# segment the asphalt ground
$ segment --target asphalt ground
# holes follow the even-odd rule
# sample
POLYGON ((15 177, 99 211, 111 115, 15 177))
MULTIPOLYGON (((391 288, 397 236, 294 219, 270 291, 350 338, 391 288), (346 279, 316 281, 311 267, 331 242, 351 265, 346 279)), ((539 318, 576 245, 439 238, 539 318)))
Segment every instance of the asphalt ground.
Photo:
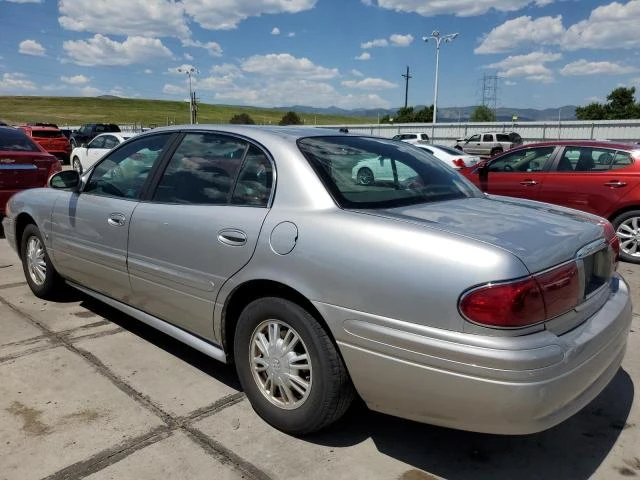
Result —
POLYGON ((46 302, 33 297, 25 282, 20 262, 4 238, 0 238, 0 480, 89 478, 93 480, 152 479, 380 479, 421 480, 438 478, 459 479, 568 479, 640 477, 640 410, 636 388, 640 385, 640 266, 621 263, 619 270, 631 285, 636 308, 625 362, 612 382, 597 399, 571 419, 548 431, 528 436, 497 436, 469 433, 425 425, 371 412, 357 402, 342 420, 321 433, 300 440, 276 431, 255 415, 240 388, 233 368, 214 361, 184 345, 74 290, 58 303, 46 302))

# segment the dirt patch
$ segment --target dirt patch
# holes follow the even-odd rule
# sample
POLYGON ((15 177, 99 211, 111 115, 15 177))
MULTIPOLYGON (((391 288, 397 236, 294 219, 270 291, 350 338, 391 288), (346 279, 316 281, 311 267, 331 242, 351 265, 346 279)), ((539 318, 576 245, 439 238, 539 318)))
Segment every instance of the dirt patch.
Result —
POLYGON ((51 432, 52 428, 41 421, 40 418, 43 412, 25 405, 20 402, 14 401, 10 407, 5 410, 22 419, 23 424, 22 428, 24 432, 30 435, 40 436, 45 435, 51 432))
POLYGON ((397 480, 438 480, 441 478, 426 472, 417 469, 413 469, 407 471, 400 476, 397 480))

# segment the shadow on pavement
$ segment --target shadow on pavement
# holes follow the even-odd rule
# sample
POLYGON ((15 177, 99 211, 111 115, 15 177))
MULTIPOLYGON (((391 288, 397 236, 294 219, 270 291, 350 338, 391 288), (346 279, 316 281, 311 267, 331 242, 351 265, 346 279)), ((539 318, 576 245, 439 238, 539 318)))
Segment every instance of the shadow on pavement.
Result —
MULTIPOLYGON (((627 428, 639 428, 626 423, 634 398, 634 384, 626 371, 620 369, 608 387, 590 404, 572 418, 547 431, 527 436, 505 436, 478 434, 420 424, 369 411, 362 405, 358 405, 349 412, 345 418, 326 431, 304 440, 333 447, 344 447, 360 443, 370 438, 380 452, 422 470, 449 479, 494 479, 498 478, 541 479, 565 478, 584 479, 591 477, 613 447, 621 431, 627 428)), ((421 479, 432 478, 417 471, 410 478, 421 479)))

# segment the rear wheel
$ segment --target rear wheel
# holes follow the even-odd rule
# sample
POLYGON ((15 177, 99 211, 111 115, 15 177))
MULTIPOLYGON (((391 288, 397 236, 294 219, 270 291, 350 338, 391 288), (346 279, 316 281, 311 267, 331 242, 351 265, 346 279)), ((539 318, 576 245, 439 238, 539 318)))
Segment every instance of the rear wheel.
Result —
POLYGON ((372 185, 375 180, 373 173, 370 168, 364 167, 357 171, 356 179, 358 184, 363 185, 372 185))
POLYGON ((499 155, 499 154, 503 153, 503 149, 499 147, 492 149, 490 153, 491 156, 499 155))
POLYGON ((306 434, 319 430, 340 418, 348 408, 354 396, 354 390, 342 359, 326 331, 312 315, 300 306, 290 301, 275 297, 266 297, 252 302, 241 312, 234 338, 234 355, 240 382, 255 411, 266 421, 282 431, 296 435, 306 434))
POLYGON ((620 242, 620 256, 621 260, 633 263, 640 263, 640 210, 632 210, 624 213, 616 217, 612 222, 620 242))
POLYGON ((21 241, 22 263, 26 280, 31 290, 37 297, 45 299, 54 298, 61 290, 64 285, 64 281, 55 270, 47 253, 46 248, 39 230, 34 224, 30 224, 24 230, 21 241))
POLYGON ((80 174, 82 174, 83 170, 81 163, 78 157, 76 156, 73 157, 72 165, 73 169, 77 171, 80 174))

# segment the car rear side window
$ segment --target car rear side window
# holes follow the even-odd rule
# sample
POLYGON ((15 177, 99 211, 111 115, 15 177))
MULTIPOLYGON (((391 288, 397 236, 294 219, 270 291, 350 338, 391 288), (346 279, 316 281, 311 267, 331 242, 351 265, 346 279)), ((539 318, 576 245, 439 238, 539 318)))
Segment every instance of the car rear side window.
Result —
POLYGON ((246 141, 229 136, 212 133, 187 133, 172 157, 157 187, 153 197, 153 201, 166 203, 189 204, 225 204, 230 201, 236 179, 240 170, 249 145, 246 141))
POLYGON ((600 172, 609 170, 612 166, 616 152, 612 150, 600 148, 588 147, 571 147, 565 148, 556 168, 559 171, 590 172, 600 172))
POLYGON ((612 162, 611 169, 619 169, 627 167, 633 164, 633 161, 630 152, 621 151, 617 151, 612 162))
POLYGON ((496 137, 498 142, 510 142, 512 141, 509 135, 510 134, 497 134, 496 137))
POLYGON ((376 209, 387 208, 470 197, 480 195, 479 191, 465 179, 447 167, 433 156, 413 146, 377 138, 350 136, 352 137, 312 137, 299 139, 298 146, 338 205, 344 208, 376 209))
POLYGON ((484 133, 482 142, 493 142, 493 135, 491 134, 485 134, 484 133))
POLYGON ((139 138, 106 155, 95 167, 88 182, 84 189, 85 193, 131 199, 139 198, 148 176, 160 157, 171 135, 170 133, 163 133, 139 138))

